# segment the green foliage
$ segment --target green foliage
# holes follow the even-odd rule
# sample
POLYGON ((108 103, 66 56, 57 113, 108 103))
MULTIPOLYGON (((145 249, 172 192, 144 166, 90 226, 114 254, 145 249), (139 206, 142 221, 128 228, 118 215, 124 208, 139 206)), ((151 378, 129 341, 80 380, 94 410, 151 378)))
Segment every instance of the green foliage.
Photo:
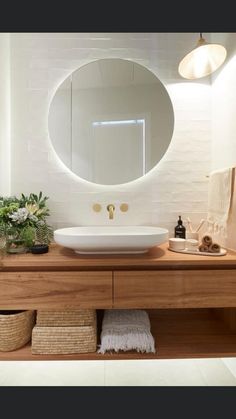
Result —
POLYGON ((42 243, 49 244, 53 237, 53 229, 47 224, 46 219, 50 214, 47 204, 48 196, 43 197, 42 191, 38 194, 30 193, 28 197, 22 193, 20 199, 15 196, 11 197, 0 197, 0 238, 6 238, 10 236, 15 238, 24 240, 26 246, 31 247, 36 241, 42 243))
POLYGON ((12 212, 17 211, 18 207, 19 209, 19 204, 17 203, 10 203, 9 205, 0 207, 0 217, 3 217, 7 215, 7 214, 12 212))
POLYGON ((15 197, 16 196, 10 197, 1 197, 0 195, 0 208, 6 206, 8 206, 13 203, 18 203, 19 201, 20 200, 15 197))
POLYGON ((2 222, 0 222, 0 237, 5 235, 6 229, 5 224, 2 222))
POLYGON ((35 228, 30 226, 27 227, 23 228, 21 232, 20 233, 20 239, 22 239, 27 247, 29 247, 29 248, 34 244, 36 232, 35 234, 35 228))
POLYGON ((29 196, 25 196, 22 192, 21 197, 21 203, 23 207, 27 205, 34 205, 38 208, 38 212, 42 215, 47 216, 49 215, 49 210, 46 205, 46 201, 50 198, 46 196, 44 198, 41 191, 40 191, 39 195, 32 193, 31 192, 29 196))

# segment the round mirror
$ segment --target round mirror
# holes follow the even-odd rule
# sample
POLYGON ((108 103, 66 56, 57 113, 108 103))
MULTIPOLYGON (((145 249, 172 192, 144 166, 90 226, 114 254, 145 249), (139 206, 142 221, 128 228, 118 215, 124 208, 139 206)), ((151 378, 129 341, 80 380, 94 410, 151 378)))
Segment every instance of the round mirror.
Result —
POLYGON ((123 184, 141 177, 151 170, 161 159, 169 146, 173 132, 174 122, 174 116, 172 104, 166 89, 160 81, 153 73, 143 66, 128 60, 115 59, 100 59, 83 66, 72 73, 59 87, 52 100, 49 112, 49 133, 54 148, 57 154, 66 166, 73 172, 85 180, 98 184, 109 185, 123 184))

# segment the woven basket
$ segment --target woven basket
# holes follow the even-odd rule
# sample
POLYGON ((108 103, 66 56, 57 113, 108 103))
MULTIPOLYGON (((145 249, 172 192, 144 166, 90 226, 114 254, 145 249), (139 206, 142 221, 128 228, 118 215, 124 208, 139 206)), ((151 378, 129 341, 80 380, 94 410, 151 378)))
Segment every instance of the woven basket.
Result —
POLYGON ((34 326, 32 333, 32 344, 31 348, 32 354, 68 354, 83 353, 96 352, 97 344, 97 340, 96 321, 94 324, 89 326, 71 326, 47 327, 34 326))
POLYGON ((36 324, 38 326, 87 326, 92 325, 96 320, 96 310, 92 309, 77 309, 73 310, 63 310, 51 311, 39 310, 37 311, 36 324))
POLYGON ((31 339, 31 335, 32 331, 35 321, 35 311, 31 310, 25 311, 0 311, 0 351, 12 351, 17 349, 25 345, 31 339))

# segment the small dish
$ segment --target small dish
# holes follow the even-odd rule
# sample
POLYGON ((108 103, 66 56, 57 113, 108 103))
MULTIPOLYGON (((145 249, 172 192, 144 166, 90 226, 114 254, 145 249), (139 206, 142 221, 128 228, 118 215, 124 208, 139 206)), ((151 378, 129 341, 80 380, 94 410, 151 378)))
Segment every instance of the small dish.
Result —
POLYGON ((198 240, 194 239, 188 239, 186 240, 186 244, 185 248, 186 250, 190 250, 197 251, 198 249, 199 244, 198 240))

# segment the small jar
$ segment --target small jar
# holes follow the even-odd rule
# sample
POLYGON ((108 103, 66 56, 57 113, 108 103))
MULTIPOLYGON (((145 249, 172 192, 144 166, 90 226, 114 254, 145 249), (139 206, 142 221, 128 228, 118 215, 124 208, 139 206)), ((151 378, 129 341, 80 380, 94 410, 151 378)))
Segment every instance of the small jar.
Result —
POLYGON ((184 250, 185 248, 185 246, 186 240, 182 238, 170 238, 169 241, 169 248, 172 250, 184 250))
POLYGON ((186 239, 194 239, 198 241, 199 241, 199 233, 197 232, 191 232, 187 231, 186 234, 186 239))

